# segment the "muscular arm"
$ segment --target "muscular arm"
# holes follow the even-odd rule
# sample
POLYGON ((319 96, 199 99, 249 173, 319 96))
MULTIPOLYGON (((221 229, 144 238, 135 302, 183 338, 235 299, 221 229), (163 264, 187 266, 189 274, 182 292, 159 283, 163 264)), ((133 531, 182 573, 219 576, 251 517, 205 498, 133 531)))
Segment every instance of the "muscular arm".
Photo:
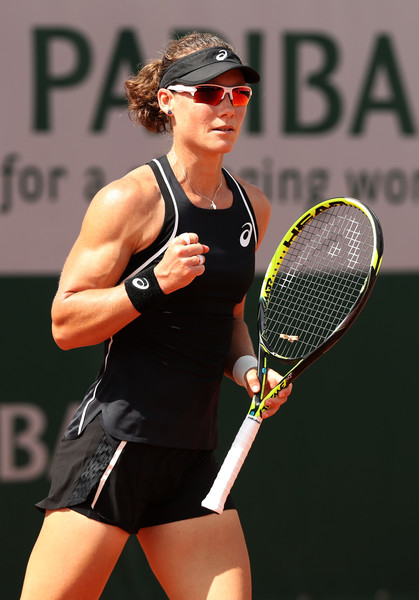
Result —
MULTIPOLYGON (((105 340, 138 316, 127 295, 123 285, 115 286, 133 252, 147 242, 147 236, 153 236, 153 224, 141 219, 141 199, 136 195, 137 190, 132 182, 121 180, 105 188, 93 199, 84 219, 80 233, 65 263, 60 280, 59 287, 52 306, 52 331, 57 344, 63 349, 96 344, 105 340), (135 219, 140 219, 144 222, 140 231, 131 225, 135 219)), ((158 226, 158 211, 154 212, 158 226)))
MULTIPOLYGON (((63 349, 92 345, 103 342, 139 316, 127 295, 124 284, 116 285, 122 274, 132 254, 148 247, 159 233, 164 217, 164 205, 154 181, 144 166, 136 176, 127 177, 106 187, 93 199, 84 219, 80 234, 69 255, 63 269, 58 290, 52 305, 52 330, 55 341, 63 349)), ((186 285, 196 277, 204 272, 205 267, 196 260, 196 255, 204 253, 209 249, 197 243, 197 235, 191 232, 192 244, 186 246, 178 238, 169 246, 161 261, 155 268, 155 274, 162 290, 167 294, 186 285)))

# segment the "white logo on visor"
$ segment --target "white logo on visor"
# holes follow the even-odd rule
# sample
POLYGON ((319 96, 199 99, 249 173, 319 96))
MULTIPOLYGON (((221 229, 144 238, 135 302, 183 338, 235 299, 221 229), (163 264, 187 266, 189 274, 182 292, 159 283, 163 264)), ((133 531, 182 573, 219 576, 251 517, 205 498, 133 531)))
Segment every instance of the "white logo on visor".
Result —
POLYGON ((226 59, 228 55, 227 50, 220 50, 218 54, 216 56, 216 60, 218 61, 222 61, 226 59))
POLYGON ((147 279, 143 278, 137 278, 132 281, 133 285, 139 289, 143 289, 144 290, 149 288, 149 283, 147 279))

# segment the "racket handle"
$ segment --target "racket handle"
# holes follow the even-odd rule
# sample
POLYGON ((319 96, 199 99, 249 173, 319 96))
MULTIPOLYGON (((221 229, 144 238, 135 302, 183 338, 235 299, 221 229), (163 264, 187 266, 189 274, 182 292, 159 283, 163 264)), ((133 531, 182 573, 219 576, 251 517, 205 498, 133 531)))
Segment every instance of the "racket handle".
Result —
POLYGON ((234 483, 259 429, 263 419, 247 415, 241 426, 229 451, 209 492, 201 504, 202 506, 220 514, 223 512, 225 501, 234 483))

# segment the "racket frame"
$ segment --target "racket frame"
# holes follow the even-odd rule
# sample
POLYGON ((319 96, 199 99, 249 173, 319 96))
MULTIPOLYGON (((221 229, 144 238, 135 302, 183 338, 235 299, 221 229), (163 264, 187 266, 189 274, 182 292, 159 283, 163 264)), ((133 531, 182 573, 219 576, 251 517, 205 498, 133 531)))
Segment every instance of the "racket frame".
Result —
POLYGON ((367 208, 360 202, 352 198, 341 197, 327 200, 317 204, 305 212, 289 229, 278 246, 266 272, 261 288, 259 300, 257 321, 259 346, 258 351, 258 375, 261 386, 261 391, 253 397, 248 415, 259 417, 266 408, 265 401, 269 398, 276 397, 281 390, 294 380, 322 355, 330 349, 344 334, 355 321, 372 291, 381 265, 383 252, 383 239, 381 226, 378 219, 371 209, 367 208), (318 215, 335 206, 355 206, 365 214, 370 222, 374 238, 374 251, 371 261, 369 273, 363 288, 355 303, 348 314, 335 329, 331 335, 315 350, 299 358, 290 359, 277 354, 270 349, 263 338, 264 313, 270 297, 273 282, 281 264, 292 244, 304 227, 318 215), (292 365, 291 369, 285 374, 277 386, 272 389, 268 394, 264 395, 265 386, 268 368, 268 356, 272 356, 283 363, 292 365))

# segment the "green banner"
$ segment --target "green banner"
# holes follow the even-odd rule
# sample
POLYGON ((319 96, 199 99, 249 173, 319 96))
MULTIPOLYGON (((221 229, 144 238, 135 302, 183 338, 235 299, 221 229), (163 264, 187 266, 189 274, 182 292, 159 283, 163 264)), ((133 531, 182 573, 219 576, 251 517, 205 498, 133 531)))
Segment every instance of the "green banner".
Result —
MULTIPOLYGON (((233 489, 251 554, 255 600, 418 600, 417 557, 419 489, 417 481, 419 454, 417 439, 419 407, 415 390, 416 345, 419 323, 413 316, 417 307, 418 276, 380 276, 366 308, 348 334, 297 381, 292 396, 274 419, 265 422, 233 489), (404 358, 395 364, 395 352, 404 358)), ((2 336, 2 376, 0 382, 0 478, 1 538, 4 550, 1 565, 2 598, 18 598, 26 563, 43 518, 32 505, 48 492, 52 453, 70 413, 100 367, 102 352, 100 347, 62 352, 55 346, 50 333, 50 305, 58 282, 52 278, 0 278, 3 313, 2 336)), ((127 545, 102 598, 158 600, 165 598, 149 569, 134 537, 127 545)), ((223 458, 246 412, 249 401, 243 389, 227 381, 223 387, 220 410, 220 435, 219 458, 223 458)), ((254 336, 259 277, 248 296, 247 315, 254 336)))

